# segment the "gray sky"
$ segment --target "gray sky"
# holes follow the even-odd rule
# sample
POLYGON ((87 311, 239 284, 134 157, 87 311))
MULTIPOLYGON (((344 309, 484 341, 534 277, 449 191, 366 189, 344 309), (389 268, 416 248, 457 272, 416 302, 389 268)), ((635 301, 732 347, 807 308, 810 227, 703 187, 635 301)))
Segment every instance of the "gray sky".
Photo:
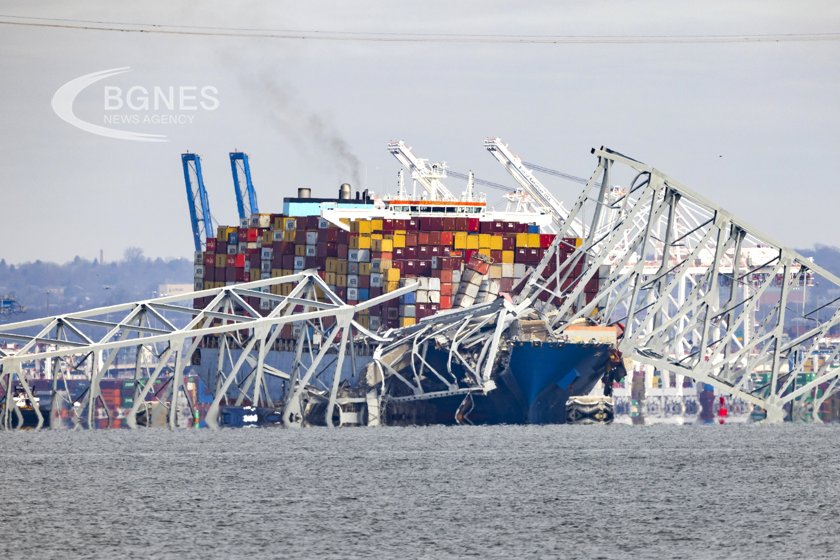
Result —
MULTIPOLYGON (((248 151, 262 211, 280 211, 282 199, 299 186, 310 186, 316 195, 332 195, 340 183, 359 177, 376 191, 393 190, 399 165, 384 149, 390 139, 404 139, 420 155, 498 182, 514 184, 481 146, 486 136, 501 136, 524 160, 587 177, 596 164, 588 149, 602 144, 658 167, 789 246, 840 245, 837 217, 840 193, 832 164, 840 147, 840 42, 807 42, 700 44, 480 44, 319 41, 121 33, 1 25, 0 32, 2 111, 0 185, 5 212, 0 254, 8 262, 94 258, 102 248, 107 260, 120 258, 126 246, 140 246, 148 256, 190 256, 192 243, 179 154, 186 149, 201 154, 213 213, 223 224, 235 222, 236 213, 227 153, 236 148, 248 151), (127 66, 132 71, 88 87, 73 105, 78 117, 103 125, 103 85, 128 87, 213 86, 218 90, 218 110, 196 112, 193 124, 162 126, 123 126, 134 131, 168 134, 169 143, 145 143, 99 137, 62 122, 51 108, 51 97, 62 84, 83 74, 127 66)), ((1 14, 162 24, 362 32, 540 35, 687 35, 823 33, 840 31, 840 3, 826 2, 495 2, 246 2, 235 8, 230 2, 147 2, 134 7, 112 2, 0 2, 1 14)), ((544 178, 555 193, 568 200, 578 195, 578 185, 544 178)))

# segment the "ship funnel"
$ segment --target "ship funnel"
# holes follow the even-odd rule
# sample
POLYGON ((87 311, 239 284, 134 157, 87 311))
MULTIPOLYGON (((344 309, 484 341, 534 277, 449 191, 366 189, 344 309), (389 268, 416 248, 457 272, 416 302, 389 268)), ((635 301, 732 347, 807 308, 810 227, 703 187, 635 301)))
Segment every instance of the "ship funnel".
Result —
POLYGON ((352 197, 352 186, 348 183, 344 183, 340 185, 339 194, 339 200, 350 200, 352 197))
POLYGON ((298 198, 311 198, 311 189, 306 187, 299 187, 298 190, 298 198))

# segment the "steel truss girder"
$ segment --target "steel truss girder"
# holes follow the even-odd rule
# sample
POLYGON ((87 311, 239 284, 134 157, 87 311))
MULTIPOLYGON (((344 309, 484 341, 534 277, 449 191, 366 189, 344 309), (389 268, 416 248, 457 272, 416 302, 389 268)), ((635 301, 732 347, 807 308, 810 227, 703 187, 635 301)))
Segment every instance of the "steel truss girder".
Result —
MULTIPOLYGON (((355 319, 357 313, 416 289, 416 283, 356 305, 347 305, 326 285, 314 269, 287 276, 116 305, 16 323, 0 325, 0 341, 12 341, 21 345, 14 352, 6 351, 0 357, 0 425, 4 430, 20 424, 20 409, 12 393, 18 386, 32 403, 36 402, 25 365, 64 364, 69 371, 82 369, 91 386, 73 411, 77 427, 95 427, 94 410, 99 402, 109 420, 113 415, 101 397, 100 382, 121 354, 133 351, 135 358, 135 381, 140 381, 142 355, 156 356, 146 384, 137 383, 133 404, 126 416, 128 426, 135 427, 138 413, 149 405, 147 398, 155 382, 167 367, 173 368, 165 386, 169 404, 167 426, 176 428, 179 400, 186 397, 184 373, 201 343, 211 338, 220 341, 218 372, 224 380, 215 387, 213 402, 206 418, 208 426, 216 426, 220 403, 246 363, 250 370, 241 383, 251 392, 247 395, 254 406, 274 406, 263 381, 265 374, 280 378, 287 384, 285 408, 296 412, 305 393, 313 389, 313 381, 329 385, 326 424, 332 425, 332 412, 342 401, 337 392, 341 369, 348 345, 354 360, 353 342, 356 335, 370 335, 380 341, 386 340, 367 331, 355 319), (282 372, 265 364, 266 354, 277 340, 283 327, 291 324, 307 324, 305 336, 301 335, 292 372, 282 372), (226 371, 221 349, 232 345, 243 349, 238 361, 226 371), (248 302, 248 298, 258 298, 270 306, 261 314, 248 302), (310 330, 325 341, 315 354, 312 350, 310 330), (337 353, 336 367, 329 367, 324 357, 332 351, 337 353), (291 286, 286 296, 270 292, 281 286, 291 286), (195 301, 209 299, 207 305, 195 306, 195 301), (325 319, 335 319, 335 325, 325 325, 325 319)), ((54 376, 52 393, 69 372, 51 370, 54 376)), ((283 423, 291 427, 302 426, 302 416, 294 414, 283 423)), ((37 427, 43 427, 44 419, 36 405, 37 427)), ((192 411, 195 403, 185 402, 192 411)))
POLYGON ((706 383, 766 410, 768 421, 781 421, 795 401, 813 397, 813 416, 816 421, 819 406, 840 384, 840 349, 820 353, 820 341, 840 320, 840 308, 827 319, 811 316, 821 308, 806 311, 804 293, 798 310, 789 303, 800 282, 804 291, 813 276, 840 288, 838 277, 776 241, 659 170, 604 147, 593 151, 599 163, 554 241, 516 302, 537 305, 536 296, 546 291, 562 299, 551 323, 557 335, 573 320, 599 313, 602 319, 622 322, 626 328, 619 350, 637 362, 706 383), (564 236, 574 236, 581 219, 593 218, 582 244, 564 258, 569 265, 559 265, 564 236), (785 325, 804 320, 811 321, 809 328, 791 341, 785 340, 785 325), (585 287, 601 271, 599 293, 584 301, 585 287), (617 174, 624 172, 627 186, 620 196, 605 188, 621 180, 617 174), (758 372, 770 377, 768 383, 757 383, 758 372), (553 274, 543 274, 554 258, 556 265, 553 274), (805 382, 798 381, 813 362, 805 382), (576 275, 573 264, 584 263, 576 275))

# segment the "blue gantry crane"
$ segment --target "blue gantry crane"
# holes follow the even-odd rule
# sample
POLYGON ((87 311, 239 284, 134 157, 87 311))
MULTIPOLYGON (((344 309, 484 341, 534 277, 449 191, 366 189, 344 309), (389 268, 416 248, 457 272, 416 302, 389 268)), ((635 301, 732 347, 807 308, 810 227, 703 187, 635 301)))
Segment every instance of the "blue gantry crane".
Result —
POLYGON ((208 195, 204 184, 200 156, 192 153, 183 153, 181 157, 193 235, 196 253, 204 249, 207 237, 214 237, 214 227, 210 210, 208 195))
POLYGON ((248 154, 241 152, 231 152, 229 155, 237 205, 238 214, 240 220, 247 219, 253 214, 259 213, 257 197, 251 178, 248 154), (245 206, 246 192, 249 206, 247 213, 245 206), (244 182, 240 179, 240 175, 244 178, 244 182))

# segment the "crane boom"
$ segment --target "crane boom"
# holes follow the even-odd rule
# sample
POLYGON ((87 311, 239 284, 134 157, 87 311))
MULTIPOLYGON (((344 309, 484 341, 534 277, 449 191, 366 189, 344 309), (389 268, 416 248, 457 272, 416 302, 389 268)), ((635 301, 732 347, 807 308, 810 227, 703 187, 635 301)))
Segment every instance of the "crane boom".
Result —
POLYGON ((210 212, 209 199, 204 184, 200 156, 192 153, 183 153, 181 156, 188 204, 195 248, 196 253, 202 251, 206 244, 207 237, 212 235, 214 228, 210 212))
MULTIPOLYGON (((529 195, 534 206, 549 214, 553 217, 554 227, 558 232, 564 228, 565 221, 569 218, 569 212, 560 201, 555 198, 552 194, 531 172, 523 163, 521 159, 510 150, 508 146, 504 144, 500 138, 489 138, 484 141, 484 146, 502 165, 521 187, 529 195)), ((584 237, 586 228, 580 221, 576 220, 569 225, 578 237, 584 237)))
POLYGON ((409 146, 401 141, 393 141, 388 144, 388 151, 397 158, 403 166, 410 170, 412 178, 422 185, 430 200, 458 200, 455 196, 448 190, 441 180, 447 176, 445 163, 434 163, 429 165, 428 160, 416 157, 409 146))
POLYGON ((237 209, 240 220, 246 219, 251 215, 259 213, 257 197, 255 189, 252 182, 248 155, 243 152, 231 152, 229 155, 237 205, 237 209), (245 202, 246 194, 248 202, 248 210, 246 213, 245 202), (240 180, 240 174, 244 179, 244 181, 240 180))

